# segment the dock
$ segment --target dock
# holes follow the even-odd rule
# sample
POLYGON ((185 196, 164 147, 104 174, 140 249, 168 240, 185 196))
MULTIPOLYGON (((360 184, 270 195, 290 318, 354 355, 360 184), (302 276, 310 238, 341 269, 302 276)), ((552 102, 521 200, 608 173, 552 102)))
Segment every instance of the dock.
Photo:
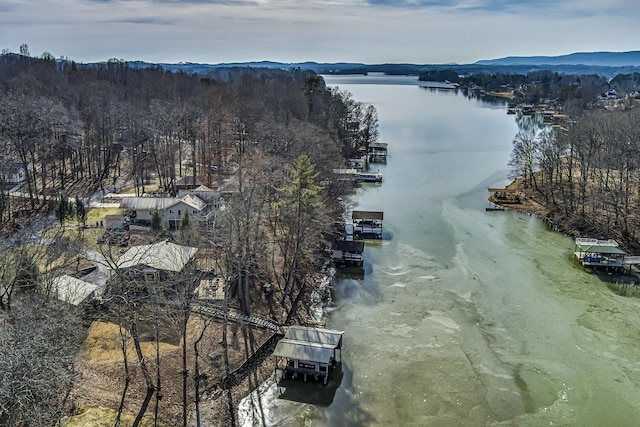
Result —
POLYGON ((372 172, 368 172, 360 170, 353 168, 346 168, 342 169, 334 169, 334 173, 337 175, 339 180, 350 181, 355 184, 363 182, 381 183, 383 178, 382 173, 378 171, 372 172))
POLYGON ((300 326, 290 326, 286 332, 284 338, 279 341, 273 353, 276 360, 276 372, 281 371, 281 378, 302 379, 306 382, 309 378, 327 384, 330 371, 335 368, 337 364, 341 362, 341 355, 343 331, 330 330, 300 326))
POLYGON ((388 143, 373 143, 369 145, 367 152, 368 160, 371 162, 386 162, 387 157, 388 153, 388 143))
POLYGON ((603 269, 607 271, 616 271, 621 270, 626 266, 640 265, 640 256, 631 255, 624 251, 615 240, 611 239, 604 240, 592 238, 576 238, 575 243, 574 256, 582 266, 597 269, 603 269))
POLYGON ((384 215, 383 212, 377 211, 353 211, 352 214, 353 234, 363 237, 371 237, 379 239, 382 239, 382 224, 384 215))
POLYGON ((342 240, 333 241, 332 248, 332 260, 339 266, 347 266, 351 265, 362 266, 364 258, 364 241, 342 240))

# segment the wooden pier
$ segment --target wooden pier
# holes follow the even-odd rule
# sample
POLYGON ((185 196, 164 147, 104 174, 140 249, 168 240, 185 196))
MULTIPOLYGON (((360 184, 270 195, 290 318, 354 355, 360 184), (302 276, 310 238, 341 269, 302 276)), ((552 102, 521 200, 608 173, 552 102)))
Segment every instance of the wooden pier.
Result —
POLYGON ((344 169, 335 169, 334 172, 338 177, 339 180, 346 181, 350 181, 355 184, 362 182, 382 183, 382 173, 378 171, 374 172, 367 172, 363 171, 353 168, 346 168, 344 169))

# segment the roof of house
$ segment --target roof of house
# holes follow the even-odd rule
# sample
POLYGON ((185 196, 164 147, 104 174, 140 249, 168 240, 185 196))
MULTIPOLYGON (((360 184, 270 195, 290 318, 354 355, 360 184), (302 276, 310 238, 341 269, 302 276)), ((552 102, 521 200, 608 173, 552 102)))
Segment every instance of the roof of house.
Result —
POLYGON ((182 198, 187 195, 194 195, 198 197, 203 200, 210 200, 220 197, 220 192, 216 190, 210 188, 203 185, 196 188, 187 190, 183 189, 178 191, 178 197, 182 198))
POLYGON ((124 197, 120 205, 120 209, 135 210, 154 210, 163 211, 181 202, 182 202, 195 209, 202 210, 206 207, 206 203, 194 194, 188 194, 181 198, 177 197, 124 197))
POLYGON ((164 210, 170 206, 174 205, 177 202, 181 200, 176 197, 124 197, 120 205, 120 209, 141 210, 164 210))
POLYGON ((207 207, 206 203, 196 195, 192 194, 187 194, 181 198, 171 205, 166 207, 168 208, 173 206, 181 202, 194 209, 201 211, 207 207))
POLYGON ((53 279, 52 284, 52 288, 56 293, 57 298, 74 305, 78 305, 82 302, 93 292, 97 289, 97 285, 78 279, 68 275, 63 275, 53 279))
POLYGON ((177 272, 182 271, 186 265, 195 255, 198 249, 194 247, 190 247, 177 245, 168 241, 164 241, 155 244, 136 246, 132 247, 120 257, 116 264, 117 268, 124 269, 139 266, 148 266, 159 270, 177 272))

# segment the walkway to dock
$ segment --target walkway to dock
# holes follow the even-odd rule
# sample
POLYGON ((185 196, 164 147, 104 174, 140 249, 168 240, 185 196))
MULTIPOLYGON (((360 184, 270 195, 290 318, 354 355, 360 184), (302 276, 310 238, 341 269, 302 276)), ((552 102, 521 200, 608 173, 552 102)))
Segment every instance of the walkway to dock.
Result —
POLYGON ((624 259, 624 265, 636 265, 640 264, 640 256, 626 256, 624 259))
MULTIPOLYGON (((269 329, 280 334, 284 334, 281 327, 270 320, 259 316, 251 315, 253 316, 248 316, 234 309, 229 308, 227 311, 227 318, 230 320, 248 324, 269 329)), ((225 316, 225 310, 216 306, 208 304, 204 304, 201 302, 195 302, 193 305, 193 311, 200 314, 207 315, 223 319, 225 316)))

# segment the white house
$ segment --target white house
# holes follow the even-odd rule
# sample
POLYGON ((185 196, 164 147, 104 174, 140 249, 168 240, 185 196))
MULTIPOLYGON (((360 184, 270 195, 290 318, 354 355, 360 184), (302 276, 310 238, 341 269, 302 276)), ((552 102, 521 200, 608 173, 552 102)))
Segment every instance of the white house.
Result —
POLYGON ((2 164, 0 168, 0 181, 5 183, 16 184, 20 184, 26 181, 27 177, 27 173, 33 169, 31 163, 28 164, 26 170, 21 162, 7 162, 2 164))
POLYGON ((196 220, 207 219, 208 213, 208 205, 201 199, 193 194, 187 194, 182 197, 124 197, 119 208, 126 211, 132 223, 146 224, 150 224, 153 212, 157 210, 159 212, 165 226, 169 229, 178 229, 180 222, 185 214, 196 220))

